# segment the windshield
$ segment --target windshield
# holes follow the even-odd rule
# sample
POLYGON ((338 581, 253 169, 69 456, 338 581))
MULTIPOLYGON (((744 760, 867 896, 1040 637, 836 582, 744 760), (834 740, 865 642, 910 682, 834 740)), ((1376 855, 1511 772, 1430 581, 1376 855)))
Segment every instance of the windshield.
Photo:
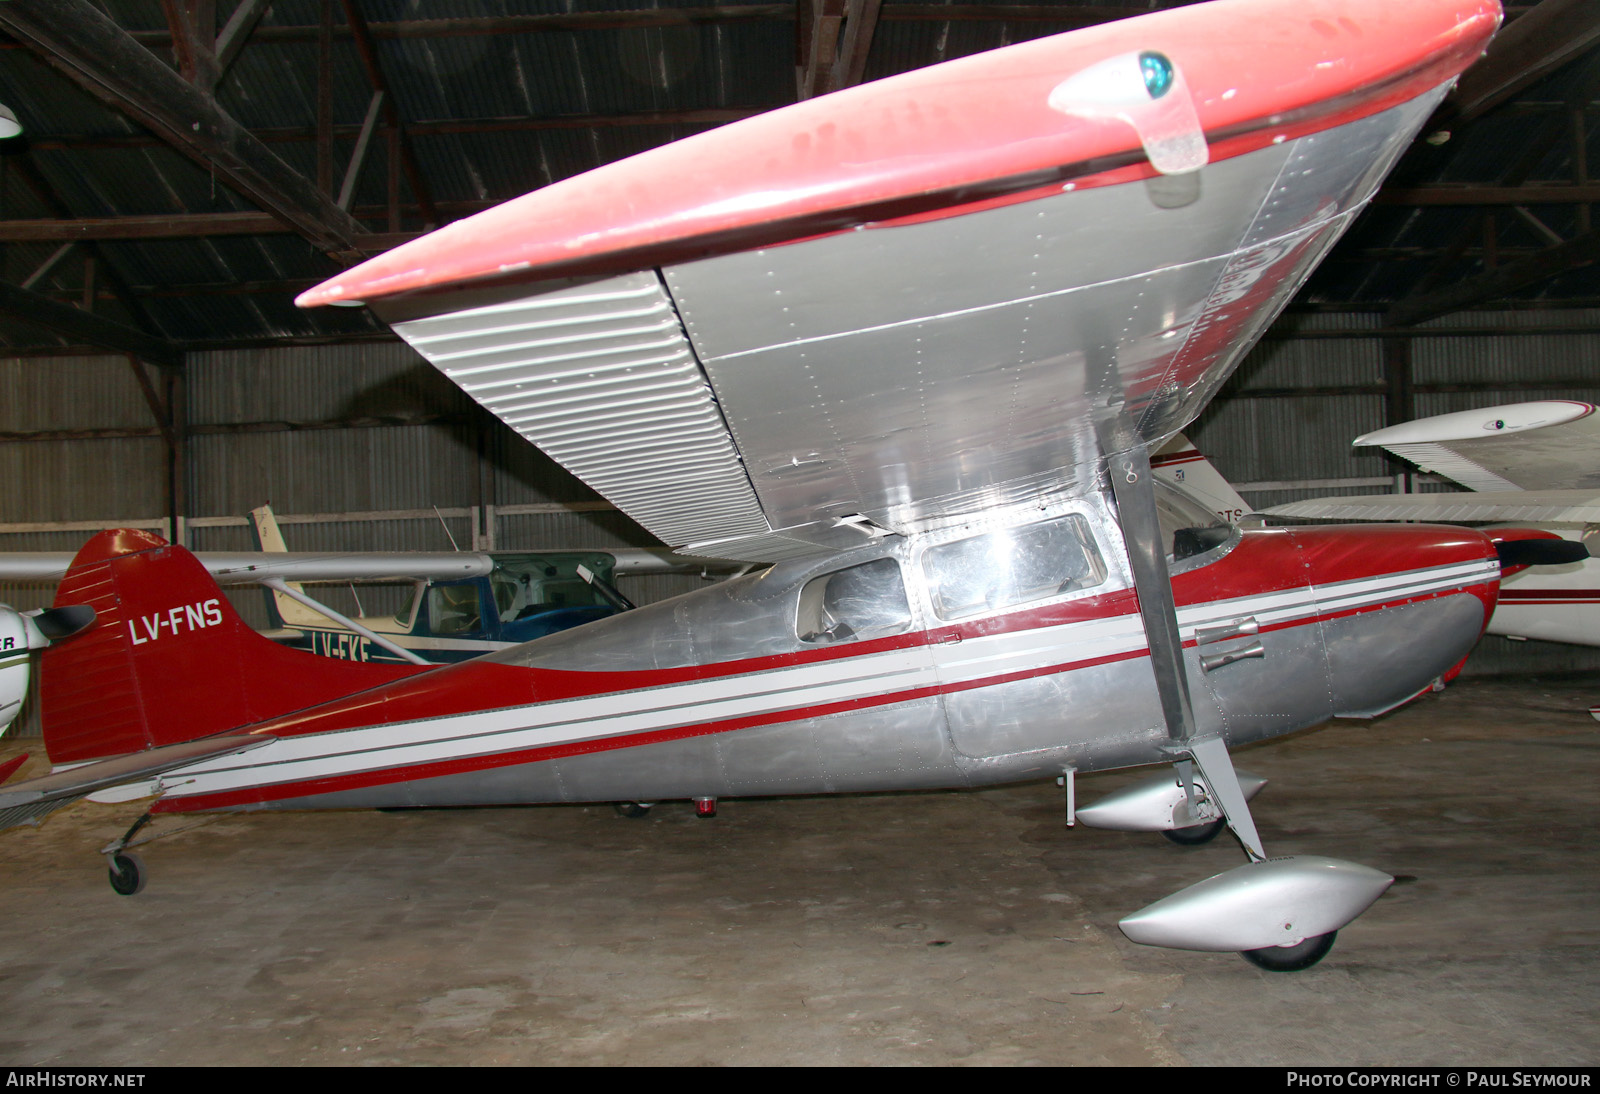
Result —
POLYGON ((578 572, 580 565, 606 582, 612 581, 614 566, 613 556, 598 552, 561 552, 539 555, 496 556, 496 565, 490 579, 495 605, 502 622, 511 622, 552 610, 567 608, 608 607, 607 603, 578 572))

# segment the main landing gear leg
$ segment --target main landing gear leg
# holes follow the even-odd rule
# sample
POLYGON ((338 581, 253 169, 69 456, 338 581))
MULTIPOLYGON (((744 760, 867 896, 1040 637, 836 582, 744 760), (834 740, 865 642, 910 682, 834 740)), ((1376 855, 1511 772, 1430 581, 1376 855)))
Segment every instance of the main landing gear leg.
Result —
POLYGON ((1189 813, 1204 821, 1214 820, 1218 811, 1239 839, 1251 862, 1186 888, 1121 920, 1121 929, 1134 942, 1187 949, 1240 952, 1254 964, 1271 971, 1293 971, 1309 967, 1329 952, 1336 932, 1374 903, 1393 881, 1387 874, 1356 864, 1314 855, 1267 860, 1247 804, 1247 798, 1221 735, 1200 735, 1190 702, 1184 651, 1144 443, 1121 421, 1122 430, 1107 427, 1115 443, 1103 446, 1115 454, 1108 466, 1168 738, 1161 748, 1175 763, 1189 813), (1208 800, 1202 803, 1196 780, 1203 782, 1208 800))

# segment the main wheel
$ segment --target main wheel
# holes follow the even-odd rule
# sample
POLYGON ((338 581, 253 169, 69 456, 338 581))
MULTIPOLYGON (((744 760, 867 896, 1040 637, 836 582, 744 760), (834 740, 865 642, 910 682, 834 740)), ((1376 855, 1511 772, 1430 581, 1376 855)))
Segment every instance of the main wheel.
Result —
POLYGON ((1294 945, 1241 951, 1241 955, 1248 961, 1267 971, 1282 972, 1301 971, 1314 965, 1330 952, 1338 933, 1334 931, 1325 934, 1309 937, 1294 945))
POLYGON ((141 891, 145 887, 146 875, 141 861, 136 855, 117 853, 111 857, 108 872, 109 882, 115 892, 123 896, 131 896, 141 891))
POLYGON ((1185 846, 1196 846, 1210 842, 1226 828, 1227 822, 1225 818, 1220 818, 1214 821, 1182 828, 1163 830, 1162 834, 1173 843, 1185 846))
POLYGON ((637 802, 630 801, 613 803, 614 811, 621 817, 633 819, 643 818, 649 814, 651 806, 637 802))

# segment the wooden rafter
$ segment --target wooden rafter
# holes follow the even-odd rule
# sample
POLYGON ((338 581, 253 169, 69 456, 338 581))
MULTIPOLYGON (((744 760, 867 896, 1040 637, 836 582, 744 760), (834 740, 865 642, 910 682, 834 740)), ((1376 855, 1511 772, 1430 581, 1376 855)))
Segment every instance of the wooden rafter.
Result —
POLYGON ((340 259, 354 259, 360 253, 354 242, 366 230, 239 125, 212 97, 179 76, 86 0, 10 0, 0 5, 0 26, 24 42, 55 69, 96 97, 150 129, 260 207, 286 222, 320 249, 340 259))
POLYGON ((366 21, 357 0, 342 0, 347 22, 372 89, 381 99, 384 120, 389 129, 396 133, 396 146, 407 181, 419 206, 423 212, 426 226, 432 227, 440 223, 431 190, 417 162, 392 89, 386 77, 366 21))
POLYGON ((1441 116, 1454 124, 1476 118, 1600 42, 1600 0, 1544 0, 1502 30, 1491 43, 1483 59, 1466 71, 1448 100, 1441 116))
POLYGON ((215 87, 221 75, 215 50, 215 0, 161 0, 172 41, 171 46, 181 77, 209 94, 215 87))
MULTIPOLYGON (((129 288, 97 243, 91 241, 86 244, 89 253, 98 259, 102 276, 107 286, 141 331, 154 337, 161 337, 158 327, 133 292, 129 288)), ((54 216, 63 220, 73 220, 70 211, 34 166, 29 156, 13 157, 11 163, 16 174, 54 216)), ((24 283, 24 288, 32 288, 31 284, 24 283)), ((52 262, 61 255, 58 251, 52 262)))
POLYGON ((219 79, 225 74, 251 36, 261 17, 271 5, 271 0, 242 0, 217 37, 214 50, 217 63, 219 79))
MULTIPOLYGON (((760 106, 694 108, 610 114, 585 114, 425 120, 406 123, 407 134, 415 136, 525 132, 549 130, 690 125, 718 125, 763 113, 780 103, 760 106)), ((137 149, 158 146, 164 143, 145 133, 118 135, 72 134, 30 134, 29 147, 35 150, 60 150, 137 149)), ((281 127, 251 130, 251 136, 265 144, 307 142, 316 140, 315 127, 281 127)), ((332 133, 336 139, 354 139, 359 136, 360 125, 335 123, 332 133)))
POLYGON ((1448 184, 1386 188, 1375 199, 1375 204, 1411 206, 1518 206, 1548 204, 1600 203, 1600 185, 1593 183, 1563 183, 1549 182, 1517 185, 1481 184, 1448 184))
POLYGON ((796 39, 796 76, 797 98, 804 99, 842 89, 861 81, 880 13, 881 0, 802 0, 797 10, 796 39))
POLYGON ((182 365, 182 352, 170 342, 152 337, 132 328, 13 285, 0 283, 0 313, 89 344, 133 355, 154 363, 175 367, 182 365))
POLYGON ((1591 231, 1577 237, 1514 262, 1503 263, 1480 275, 1398 302, 1388 313, 1385 321, 1396 326, 1408 326, 1514 292, 1568 272, 1600 262, 1600 231, 1591 231))
MULTIPOLYGON (((146 216, 92 217, 0 221, 0 242, 54 242, 100 240, 175 239, 249 235, 291 234, 294 230, 272 215, 258 212, 232 213, 166 214, 146 216)), ((440 214, 449 217, 469 215, 494 205, 495 201, 443 202, 439 207, 440 214)), ((378 233, 366 233, 356 238, 356 246, 366 248, 381 246, 378 233)), ((383 207, 359 207, 352 211, 359 217, 379 218, 385 215, 383 207)), ((409 237, 420 233, 404 233, 409 237)))

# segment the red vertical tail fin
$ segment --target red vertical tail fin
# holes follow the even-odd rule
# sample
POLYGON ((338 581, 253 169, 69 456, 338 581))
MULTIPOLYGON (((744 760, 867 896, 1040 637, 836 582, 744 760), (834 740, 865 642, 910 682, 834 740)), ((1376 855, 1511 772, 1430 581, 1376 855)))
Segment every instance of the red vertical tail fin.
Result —
POLYGON ((257 634, 240 618, 202 564, 188 551, 142 531, 118 530, 98 534, 80 550, 59 587, 55 604, 87 604, 96 610, 96 623, 82 634, 46 648, 41 661, 41 714, 47 750, 55 764, 123 754, 213 735, 383 684, 426 669, 339 661, 285 648, 257 634))

